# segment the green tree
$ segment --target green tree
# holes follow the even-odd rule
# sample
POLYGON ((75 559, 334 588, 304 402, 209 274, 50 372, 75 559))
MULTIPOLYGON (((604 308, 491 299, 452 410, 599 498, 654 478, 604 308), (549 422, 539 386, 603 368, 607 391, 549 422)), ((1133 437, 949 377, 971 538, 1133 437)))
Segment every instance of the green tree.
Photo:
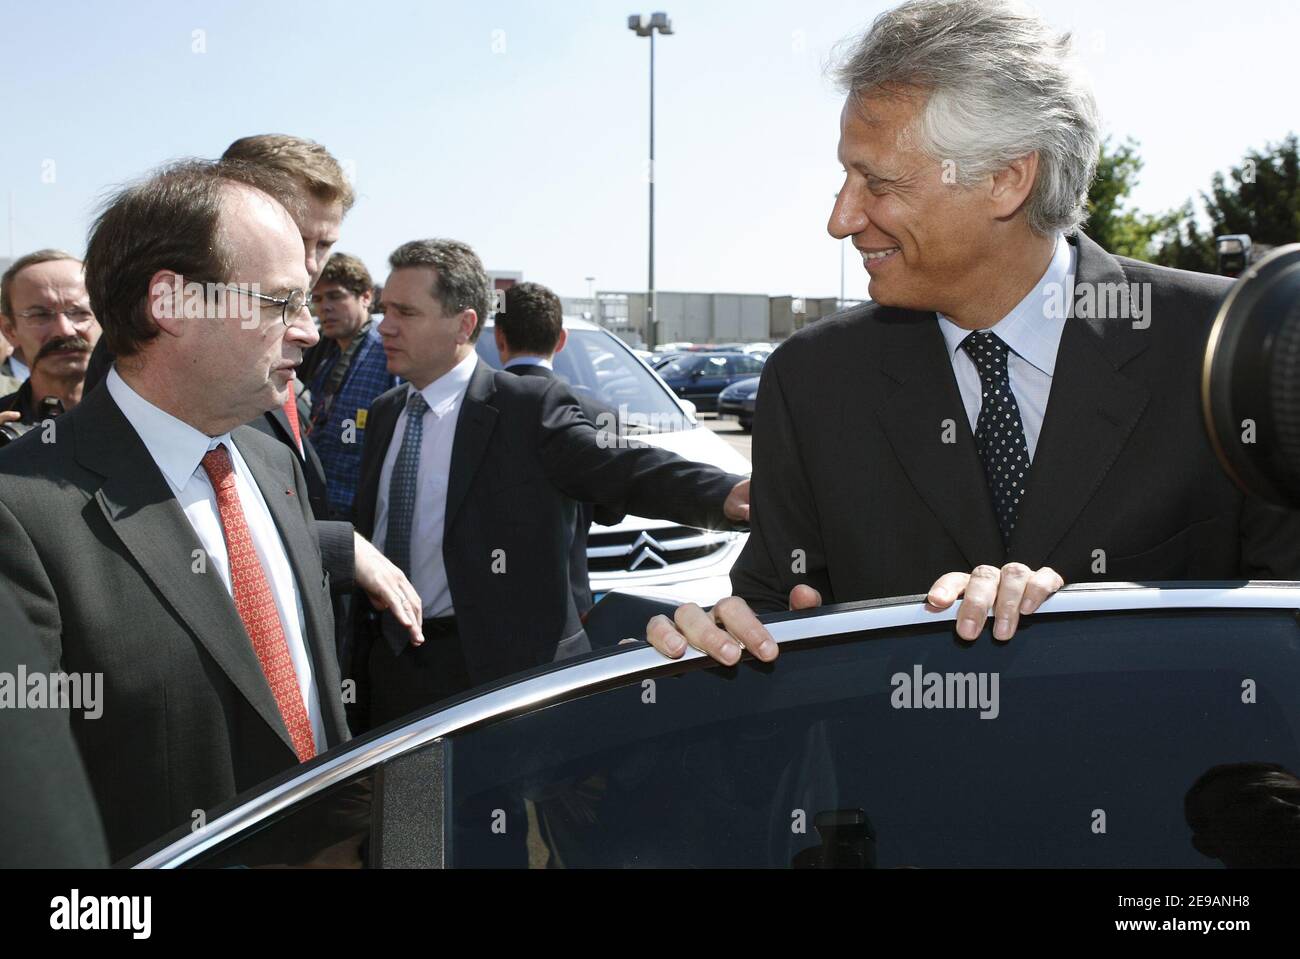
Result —
POLYGON ((1085 228, 1091 238, 1111 254, 1150 260, 1156 235, 1166 228, 1166 218, 1146 215, 1127 207, 1127 199, 1137 182, 1143 163, 1137 151, 1138 143, 1130 138, 1112 148, 1108 137, 1101 146, 1096 176, 1089 190, 1087 203, 1088 217, 1085 228))
POLYGON ((1297 242, 1300 238, 1300 142, 1294 132, 1277 145, 1267 144, 1264 150, 1248 152, 1241 165, 1232 168, 1227 178, 1223 173, 1214 173, 1210 192, 1201 194, 1215 234, 1249 234, 1254 242, 1275 245, 1297 242))

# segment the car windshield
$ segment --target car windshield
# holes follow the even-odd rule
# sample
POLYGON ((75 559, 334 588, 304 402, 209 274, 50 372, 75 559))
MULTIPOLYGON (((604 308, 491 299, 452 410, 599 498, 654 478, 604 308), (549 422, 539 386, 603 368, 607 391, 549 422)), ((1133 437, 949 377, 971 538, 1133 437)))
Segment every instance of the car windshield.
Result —
MULTIPOLYGON (((580 394, 584 394, 604 404, 618 413, 625 433, 675 432, 690 429, 692 425, 671 396, 637 357, 614 337, 603 330, 585 329, 569 329, 566 347, 554 357, 554 371, 580 394)), ((477 352, 484 361, 498 370, 502 365, 494 338, 488 329, 477 340, 477 352)))

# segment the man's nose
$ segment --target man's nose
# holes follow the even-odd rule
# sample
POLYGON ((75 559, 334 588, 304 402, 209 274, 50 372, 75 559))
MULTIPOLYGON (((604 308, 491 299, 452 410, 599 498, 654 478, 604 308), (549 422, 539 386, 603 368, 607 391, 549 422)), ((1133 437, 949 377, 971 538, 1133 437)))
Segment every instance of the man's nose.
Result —
POLYGON ((860 197, 857 196, 855 191, 846 188, 837 193, 827 227, 828 233, 838 241, 865 231, 870 222, 860 197))
POLYGON ((70 337, 76 335, 78 331, 76 326, 69 317, 67 313, 62 311, 55 314, 56 322, 51 326, 47 340, 56 337, 70 337))
POLYGON ((311 347, 319 341, 320 337, 310 314, 307 310, 303 309, 298 317, 292 319, 289 323, 286 337, 292 336, 295 342, 301 343, 304 348, 311 347))

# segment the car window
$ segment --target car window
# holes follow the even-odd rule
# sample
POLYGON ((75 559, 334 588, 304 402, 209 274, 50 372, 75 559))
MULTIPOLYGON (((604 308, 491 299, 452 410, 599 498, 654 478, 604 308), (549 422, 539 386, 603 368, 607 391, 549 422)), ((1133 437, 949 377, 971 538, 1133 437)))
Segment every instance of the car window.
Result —
MULTIPOLYGON (((693 428, 672 397, 635 355, 617 343, 611 335, 601 330, 571 329, 565 349, 554 356, 554 372, 571 385, 576 393, 603 404, 617 413, 625 413, 619 420, 636 432, 672 432, 693 428)), ((480 358, 499 370, 502 365, 494 338, 488 330, 475 343, 480 358)))
POLYGON ((761 373, 763 366, 763 362, 759 357, 752 355, 745 355, 737 359, 737 368, 736 372, 746 374, 761 373))
POLYGON ((1268 820, 1272 791, 1289 788, 1300 768, 1300 626, 1293 611, 1199 610, 1057 615, 1026 622, 1011 643, 959 644, 947 623, 810 641, 787 647, 774 665, 749 662, 733 669, 676 663, 642 679, 461 733, 450 740, 449 865, 614 866, 1213 866, 1300 847, 1293 819, 1268 820), (1185 804, 1200 819, 1199 850, 1184 815, 1185 804))
POLYGON ((703 356, 686 356, 672 359, 659 367, 658 371, 663 377, 668 378, 688 376, 703 363, 703 356))

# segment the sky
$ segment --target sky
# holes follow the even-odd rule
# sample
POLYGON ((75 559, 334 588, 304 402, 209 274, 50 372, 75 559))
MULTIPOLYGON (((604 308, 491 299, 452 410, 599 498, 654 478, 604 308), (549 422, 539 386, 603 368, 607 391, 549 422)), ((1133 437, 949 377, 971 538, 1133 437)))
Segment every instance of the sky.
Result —
MULTIPOLYGON (((611 0, 364 1, 246 0, 44 0, 4 5, 0 26, 0 256, 54 245, 80 253, 97 206, 112 189, 172 158, 219 155, 237 136, 279 131, 317 139, 342 161, 359 194, 336 249, 361 256, 381 283, 388 253, 405 240, 449 236, 473 244, 490 270, 517 271, 570 297, 597 290, 641 290, 646 285, 649 43, 626 29, 627 14, 654 10, 611 0)), ((676 33, 656 40, 656 268, 658 289, 838 296, 842 247, 824 230, 842 174, 835 156, 841 98, 825 72, 835 44, 860 32, 891 3, 855 0, 664 0, 676 33)), ((1137 139, 1146 166, 1132 200, 1147 213, 1170 209, 1208 187, 1211 175, 1300 126, 1295 74, 1300 4, 1290 0, 1230 3, 1207 0, 1041 0, 1033 5, 1055 26, 1073 31, 1096 91, 1107 134, 1137 139)), ((846 297, 864 298, 867 276, 851 256, 846 264, 846 297)))

